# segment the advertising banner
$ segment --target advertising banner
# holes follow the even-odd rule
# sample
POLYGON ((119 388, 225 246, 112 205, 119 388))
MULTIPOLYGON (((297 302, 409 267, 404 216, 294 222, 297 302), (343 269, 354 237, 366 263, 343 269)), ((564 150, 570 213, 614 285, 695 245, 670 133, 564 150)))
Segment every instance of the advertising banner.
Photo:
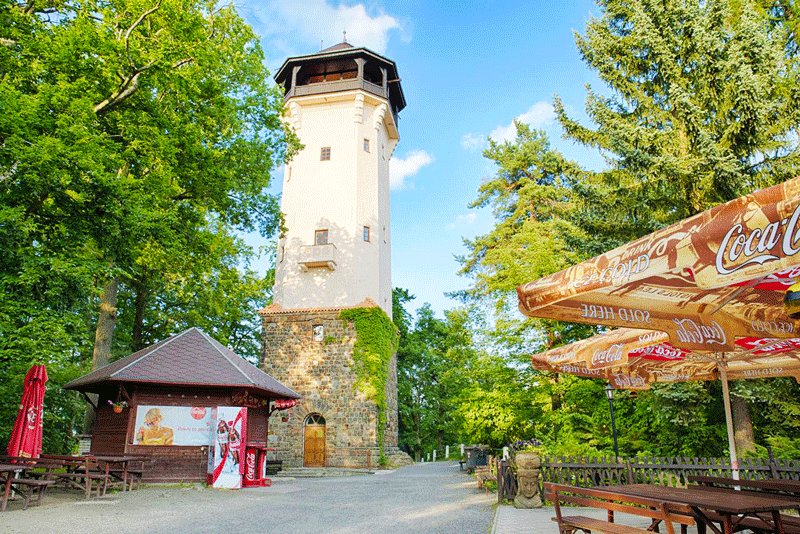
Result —
POLYGON ((188 445, 207 446, 210 442, 212 429, 211 408, 205 407, 165 406, 137 405, 134 444, 139 445, 167 446, 172 445, 188 445))
POLYGON ((242 487, 242 476, 245 471, 245 452, 247 420, 247 408, 242 407, 218 406, 212 410, 213 432, 211 445, 209 449, 208 476, 208 483, 216 488, 226 488, 233 489, 242 487))

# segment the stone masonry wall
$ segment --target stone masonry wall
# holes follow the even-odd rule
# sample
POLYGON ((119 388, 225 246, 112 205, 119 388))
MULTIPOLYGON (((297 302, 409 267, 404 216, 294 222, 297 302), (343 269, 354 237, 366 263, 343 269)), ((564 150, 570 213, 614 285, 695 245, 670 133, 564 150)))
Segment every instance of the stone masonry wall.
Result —
MULTIPOLYGON (((303 396, 299 404, 288 411, 289 419, 284 423, 281 418, 288 412, 276 412, 270 419, 269 446, 277 448, 277 455, 285 467, 303 467, 304 423, 308 414, 319 413, 326 419, 326 467, 373 467, 377 465, 378 453, 376 429, 377 411, 375 403, 366 399, 364 394, 355 388, 352 353, 357 333, 352 324, 339 318, 339 309, 306 312, 262 311, 263 326, 262 369, 303 396), (322 340, 314 340, 313 328, 316 324, 323 327, 322 340)), ((385 442, 387 446, 397 446, 397 401, 396 362, 394 358, 387 383, 388 409, 385 442)))

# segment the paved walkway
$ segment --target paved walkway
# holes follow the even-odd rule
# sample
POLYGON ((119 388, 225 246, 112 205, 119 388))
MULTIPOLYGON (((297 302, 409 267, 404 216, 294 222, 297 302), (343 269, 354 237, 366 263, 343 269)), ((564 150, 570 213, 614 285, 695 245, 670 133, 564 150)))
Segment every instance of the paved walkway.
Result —
MULTIPOLYGON (((418 533, 455 534, 558 534, 552 506, 531 510, 519 510, 507 505, 496 506, 496 496, 477 489, 475 479, 459 471, 457 462, 438 462, 415 465, 373 475, 308 479, 274 479, 273 487, 238 490, 215 490, 197 486, 186 487, 150 486, 132 492, 111 494, 101 499, 84 500, 75 492, 57 490, 47 495, 43 506, 21 511, 19 502, 11 503, 8 511, 0 514, 0 533, 65 534, 74 532, 107 534, 176 533, 219 533, 366 534, 418 533)), ((605 519, 605 510, 578 508, 569 508, 570 513, 605 519)), ((634 526, 647 527, 649 520, 620 514, 617 521, 634 526)))
POLYGON ((439 462, 415 465, 374 475, 317 479, 274 479, 273 487, 228 491, 194 487, 188 488, 146 487, 129 493, 118 493, 99 499, 84 501, 74 493, 61 500, 56 493, 41 506, 23 511, 13 507, 0 515, 0 533, 130 533, 210 533, 233 532, 240 534, 251 532, 302 534, 399 533, 488 534, 491 526, 495 496, 476 489, 474 478, 459 472, 457 463, 439 462))

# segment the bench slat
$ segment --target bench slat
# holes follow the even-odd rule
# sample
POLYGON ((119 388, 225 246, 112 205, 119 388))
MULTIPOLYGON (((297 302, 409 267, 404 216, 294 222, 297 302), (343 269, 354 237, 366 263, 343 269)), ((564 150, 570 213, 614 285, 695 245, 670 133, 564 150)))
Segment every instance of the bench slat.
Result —
POLYGON ((630 526, 613 523, 583 516, 562 516, 561 526, 569 526, 581 529, 586 529, 592 532, 598 532, 610 534, 636 534, 649 533, 648 530, 630 526))

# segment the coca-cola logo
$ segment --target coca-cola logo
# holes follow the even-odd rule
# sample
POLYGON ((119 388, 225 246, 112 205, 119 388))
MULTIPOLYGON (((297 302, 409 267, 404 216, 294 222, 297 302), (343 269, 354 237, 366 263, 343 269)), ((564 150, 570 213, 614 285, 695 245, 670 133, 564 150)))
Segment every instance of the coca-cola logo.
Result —
POLYGON ((612 364, 621 360, 623 355, 622 348, 622 344, 613 344, 606 349, 595 351, 592 357, 591 362, 593 366, 612 364))
POLYGON ((762 228, 755 228, 746 233, 741 223, 737 224, 730 228, 723 238, 717 251, 715 264, 717 272, 724 275, 731 274, 745 267, 756 264, 763 264, 780 258, 779 253, 784 257, 792 257, 800 251, 800 204, 790 217, 777 221, 771 222, 762 228))
POLYGON ((191 417, 192 417, 197 420, 201 420, 205 418, 206 416, 206 408, 204 407, 192 407, 190 411, 191 417))
POLYGON ((31 407, 27 409, 26 417, 27 421, 28 425, 27 425, 29 429, 34 429, 36 425, 37 415, 37 411, 35 407, 31 407))
POLYGON ((246 470, 245 475, 247 479, 251 481, 255 479, 256 465, 256 456, 254 452, 249 451, 246 455, 246 470))
POLYGON ((689 318, 684 319, 675 319, 673 320, 677 327, 676 333, 680 342, 698 345, 725 345, 728 341, 724 330, 718 322, 712 320, 711 325, 699 323, 689 318))
POLYGON ((781 340, 773 338, 744 338, 735 342, 741 346, 757 355, 772 354, 778 354, 794 350, 800 349, 800 339, 796 338, 785 339, 781 340))

